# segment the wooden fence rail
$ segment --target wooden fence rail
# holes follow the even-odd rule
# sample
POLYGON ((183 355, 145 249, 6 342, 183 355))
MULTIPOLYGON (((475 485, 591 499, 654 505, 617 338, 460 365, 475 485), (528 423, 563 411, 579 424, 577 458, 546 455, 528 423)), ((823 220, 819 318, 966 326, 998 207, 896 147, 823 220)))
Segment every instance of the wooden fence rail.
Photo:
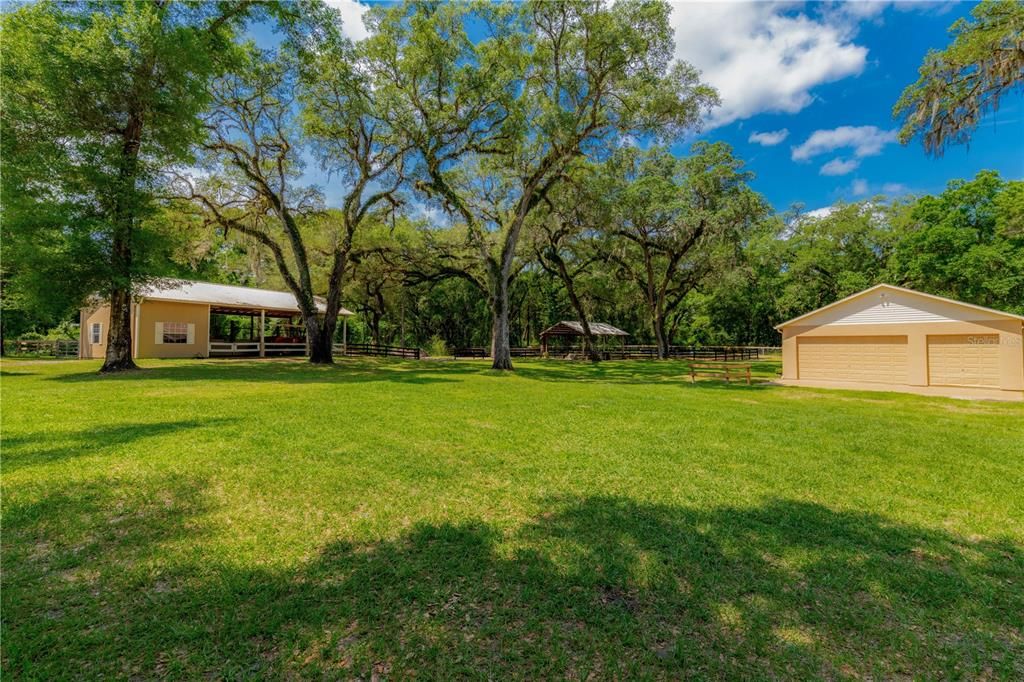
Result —
MULTIPOLYGON (((458 348, 453 351, 453 355, 456 359, 463 358, 473 358, 484 359, 490 357, 490 349, 482 347, 468 347, 466 348, 458 348)), ((509 349, 511 357, 542 357, 542 353, 540 347, 513 347, 509 349)))
MULTIPOLYGON (((669 359, 732 361, 736 360, 755 360, 760 358, 763 349, 759 347, 689 346, 669 346, 669 359)), ((601 358, 608 360, 644 359, 656 359, 658 355, 657 347, 653 345, 627 345, 619 348, 600 350, 601 358)), ((489 349, 482 347, 467 347, 454 350, 454 358, 486 358, 490 356, 489 349)), ((520 347, 511 349, 511 357, 542 357, 540 347, 520 347)), ((549 357, 560 357, 571 353, 577 356, 581 356, 581 351, 566 349, 549 349, 549 357)))
MULTIPOLYGON (((670 346, 669 357, 673 359, 725 361, 759 359, 763 353, 770 353, 773 349, 761 347, 689 346, 670 346)), ((79 340, 5 340, 3 346, 5 354, 50 357, 73 358, 78 356, 79 340)), ((370 344, 351 344, 347 344, 347 354, 357 356, 397 357, 411 359, 421 359, 420 348, 370 344)), ((652 345, 627 345, 619 348, 600 351, 603 358, 611 360, 642 359, 653 359, 657 357, 657 348, 652 345)), ((454 349, 454 358, 471 358, 484 359, 491 355, 487 347, 467 347, 454 349)), ((512 357, 529 358, 542 356, 540 347, 515 347, 511 349, 512 357)), ((304 344, 275 344, 267 342, 266 347, 268 352, 285 351, 304 353, 304 344)), ((211 342, 211 350, 224 352, 228 350, 219 342, 211 342)), ((577 351, 551 350, 548 354, 555 357, 577 351)), ((342 345, 336 343, 334 350, 339 354, 345 352, 342 345)), ((254 343, 252 348, 247 350, 258 351, 258 343, 254 343)))
POLYGON ((79 340, 4 340, 3 345, 4 355, 22 355, 42 357, 77 358, 79 353, 79 340))
POLYGON ((395 357, 420 360, 422 351, 418 348, 369 344, 356 344, 348 343, 347 347, 337 344, 334 347, 335 352, 353 356, 395 357))
MULTIPOLYGON (((669 346, 668 358, 673 359, 704 360, 718 360, 722 361, 739 360, 755 360, 760 358, 760 349, 756 347, 697 346, 669 346)), ((657 348, 653 346, 627 346, 621 351, 624 355, 622 359, 631 359, 631 356, 657 358, 657 348)), ((616 350, 609 351, 614 355, 616 350)))

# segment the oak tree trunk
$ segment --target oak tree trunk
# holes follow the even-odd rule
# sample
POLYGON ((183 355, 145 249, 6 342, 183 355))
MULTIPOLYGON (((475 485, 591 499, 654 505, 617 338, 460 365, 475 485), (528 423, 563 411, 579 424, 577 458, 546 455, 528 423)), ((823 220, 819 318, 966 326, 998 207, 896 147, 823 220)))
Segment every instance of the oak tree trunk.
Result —
POLYGON ((492 326, 491 345, 492 369, 503 370, 512 370, 509 331, 509 314, 510 302, 508 289, 509 283, 508 269, 501 267, 498 263, 490 262, 490 270, 492 326))
POLYGON ((374 345, 381 345, 381 315, 375 311, 371 314, 370 327, 371 335, 374 345))
POLYGON ((114 277, 110 293, 110 317, 105 360, 99 372, 106 373, 137 369, 132 357, 131 307, 132 303, 131 289, 133 257, 132 235, 137 217, 138 208, 137 185, 139 173, 139 155, 143 130, 143 116, 137 111, 133 111, 123 132, 117 188, 114 203, 111 251, 114 277))
POLYGON ((317 353, 311 352, 311 362, 322 364, 332 364, 334 339, 336 331, 341 303, 342 287, 348 264, 348 256, 351 245, 351 235, 355 228, 349 228, 347 237, 344 246, 335 252, 330 277, 323 318, 320 321, 320 339, 317 345, 317 353))
POLYGON ((653 320, 653 325, 656 339, 657 349, 657 355, 658 359, 663 360, 668 358, 668 338, 665 327, 665 321, 662 316, 656 315, 653 320))
MULTIPOLYGON (((107 373, 138 369, 132 357, 132 342, 131 313, 132 299, 130 282, 132 261, 131 226, 133 219, 128 208, 122 205, 119 210, 120 215, 117 219, 121 224, 116 227, 112 240, 112 253, 115 278, 111 285, 109 300, 110 312, 105 359, 100 372, 107 373)), ((132 199, 125 199, 126 204, 132 199)))
POLYGON ((131 291, 123 286, 114 285, 110 293, 110 316, 105 361, 100 371, 106 373, 137 369, 132 357, 131 310, 131 291))
POLYGON ((314 307, 313 312, 307 311, 303 313, 303 323, 306 330, 307 343, 309 348, 309 362, 315 364, 331 364, 333 360, 331 342, 326 343, 322 333, 323 329, 322 321, 316 313, 314 307))
POLYGON ((314 336, 310 337, 310 353, 309 362, 315 364, 333 364, 333 333, 329 336, 325 335, 326 329, 321 329, 319 333, 314 336))
POLYGON ((513 370, 511 358, 509 332, 509 302, 507 281, 499 283, 492 302, 492 369, 503 370, 513 370))
POLYGON ((511 359, 509 318, 510 316, 510 305, 509 286, 512 275, 514 256, 519 234, 527 213, 521 208, 505 236, 499 260, 489 260, 488 267, 490 273, 492 316, 492 369, 503 370, 514 370, 511 359))

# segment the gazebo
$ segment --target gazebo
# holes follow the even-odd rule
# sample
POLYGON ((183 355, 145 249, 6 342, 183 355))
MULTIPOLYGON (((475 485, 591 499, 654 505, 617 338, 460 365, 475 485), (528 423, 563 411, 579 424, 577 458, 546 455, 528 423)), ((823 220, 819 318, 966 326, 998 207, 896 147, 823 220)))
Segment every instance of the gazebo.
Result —
MULTIPOLYGON (((548 354, 550 339, 583 339, 583 325, 578 321, 562 321, 544 330, 540 334, 541 352, 544 356, 548 354)), ((615 337, 623 338, 629 336, 628 333, 609 324, 600 322, 589 322, 591 335, 602 338, 615 337)), ((558 345, 564 347, 564 343, 558 345)))

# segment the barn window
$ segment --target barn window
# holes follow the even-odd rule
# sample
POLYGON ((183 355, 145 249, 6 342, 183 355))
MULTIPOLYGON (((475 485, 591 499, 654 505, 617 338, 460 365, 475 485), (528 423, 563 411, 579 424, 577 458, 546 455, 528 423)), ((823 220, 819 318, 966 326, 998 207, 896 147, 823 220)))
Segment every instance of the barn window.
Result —
POLYGON ((188 324, 177 322, 165 322, 161 325, 163 326, 162 341, 165 344, 184 344, 188 342, 188 324))
POLYGON ((101 344, 102 328, 102 323, 96 322, 91 324, 91 328, 90 332, 91 336, 91 344, 101 344))

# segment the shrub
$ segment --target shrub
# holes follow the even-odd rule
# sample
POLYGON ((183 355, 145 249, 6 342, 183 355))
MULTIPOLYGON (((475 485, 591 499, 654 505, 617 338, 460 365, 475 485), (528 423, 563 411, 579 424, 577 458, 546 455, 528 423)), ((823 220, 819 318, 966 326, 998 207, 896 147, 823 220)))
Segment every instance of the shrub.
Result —
POLYGON ((452 355, 445 341, 440 336, 434 335, 428 342, 425 350, 429 357, 438 357, 452 355))
POLYGON ((79 324, 68 321, 63 321, 58 325, 50 329, 43 338, 50 340, 73 340, 79 338, 79 324))

